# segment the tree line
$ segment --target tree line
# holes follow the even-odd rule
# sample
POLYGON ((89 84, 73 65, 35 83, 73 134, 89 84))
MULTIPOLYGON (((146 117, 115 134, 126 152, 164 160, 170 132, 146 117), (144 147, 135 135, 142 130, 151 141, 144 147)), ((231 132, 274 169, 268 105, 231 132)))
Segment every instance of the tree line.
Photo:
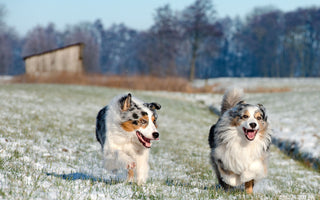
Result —
POLYGON ((75 43, 81 42, 85 44, 84 55, 84 65, 87 73, 99 73, 109 75, 133 75, 138 74, 162 77, 169 76, 179 76, 191 79, 198 78, 227 77, 320 77, 320 8, 315 7, 298 9, 287 13, 272 7, 262 7, 254 9, 245 19, 237 18, 218 18, 214 6, 210 0, 195 0, 195 2, 180 11, 175 11, 168 5, 157 8, 154 13, 154 23, 148 30, 140 31, 130 28, 123 24, 114 24, 106 29, 100 19, 93 22, 86 22, 68 26, 64 31, 58 31, 53 23, 43 26, 36 26, 21 38, 16 34, 15 30, 6 24, 4 18, 4 6, 0 6, 0 74, 16 75, 24 73, 23 57, 75 43))

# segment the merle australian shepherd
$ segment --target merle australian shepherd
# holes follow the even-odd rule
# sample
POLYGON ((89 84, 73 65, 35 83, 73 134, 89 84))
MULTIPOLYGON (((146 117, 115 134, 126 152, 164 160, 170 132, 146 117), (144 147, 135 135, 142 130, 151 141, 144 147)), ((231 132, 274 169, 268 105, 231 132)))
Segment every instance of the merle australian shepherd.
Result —
POLYGON ((134 172, 136 172, 136 181, 139 185, 145 183, 148 175, 149 167, 148 163, 149 149, 151 146, 151 140, 159 140, 159 134, 157 130, 157 115, 156 111, 162 107, 157 103, 146 103, 135 97, 130 94, 115 97, 110 103, 99 111, 96 122, 96 137, 101 145, 104 156, 105 167, 110 170, 116 170, 120 168, 128 168, 128 181, 133 181, 134 177, 134 172))
POLYGON ((260 104, 255 105, 244 103, 242 90, 238 89, 232 89, 227 91, 224 95, 221 107, 221 115, 217 123, 211 127, 208 140, 211 150, 210 158, 213 167, 220 184, 225 190, 245 183, 245 191, 252 194, 253 190, 254 181, 261 179, 267 175, 267 160, 271 138, 271 131, 267 119, 266 110, 264 106, 260 104))

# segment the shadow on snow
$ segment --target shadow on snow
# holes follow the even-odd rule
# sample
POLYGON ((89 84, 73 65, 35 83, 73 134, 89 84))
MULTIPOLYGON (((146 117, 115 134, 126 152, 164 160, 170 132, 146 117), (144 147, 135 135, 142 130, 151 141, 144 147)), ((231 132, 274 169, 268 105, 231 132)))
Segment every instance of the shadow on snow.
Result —
POLYGON ((110 179, 98 178, 91 175, 88 175, 83 173, 75 172, 76 173, 65 174, 47 173, 45 174, 48 176, 52 176, 60 178, 67 180, 73 180, 71 181, 80 180, 89 180, 93 182, 103 182, 110 185, 117 184, 123 181, 120 181, 120 179, 110 179))
POLYGON ((176 180, 171 179, 167 179, 165 182, 166 185, 169 186, 182 187, 193 188, 197 188, 203 190, 208 190, 220 192, 233 193, 242 193, 244 192, 244 188, 241 184, 241 186, 231 187, 229 189, 225 189, 219 184, 217 184, 209 186, 196 186, 187 182, 176 180))

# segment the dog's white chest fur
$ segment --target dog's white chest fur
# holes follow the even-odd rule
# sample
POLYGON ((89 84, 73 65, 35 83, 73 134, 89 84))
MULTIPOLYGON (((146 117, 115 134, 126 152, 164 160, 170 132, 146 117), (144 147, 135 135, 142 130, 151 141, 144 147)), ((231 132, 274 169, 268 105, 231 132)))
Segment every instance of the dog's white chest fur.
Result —
POLYGON ((244 182, 249 181, 253 179, 260 179, 266 176, 267 171, 265 167, 266 163, 266 156, 263 150, 263 144, 261 144, 260 138, 256 138, 255 141, 247 141, 236 135, 238 134, 236 128, 232 131, 228 132, 228 142, 221 144, 215 148, 212 152, 212 156, 221 161, 224 171, 229 173, 221 174, 224 181, 231 186, 235 186, 239 185, 244 182))

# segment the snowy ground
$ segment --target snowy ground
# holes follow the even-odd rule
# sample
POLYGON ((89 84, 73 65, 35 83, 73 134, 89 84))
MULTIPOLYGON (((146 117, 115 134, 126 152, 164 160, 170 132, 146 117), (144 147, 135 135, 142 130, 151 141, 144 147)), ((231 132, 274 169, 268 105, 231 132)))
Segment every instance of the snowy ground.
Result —
MULTIPOLYGON (((218 87, 214 90, 220 91, 231 86, 235 86, 240 87, 245 89, 264 88, 289 88, 293 91, 319 91, 320 87, 320 78, 217 78, 213 79, 208 79, 207 84, 211 85, 215 85, 218 87)), ((205 85, 205 81, 201 80, 195 80, 193 85, 196 87, 200 87, 205 85)))
MULTIPOLYGON (((159 129, 161 134, 160 141, 154 143, 151 150, 149 179, 146 185, 140 186, 125 183, 126 171, 121 171, 117 174, 112 174, 102 168, 102 160, 99 143, 95 139, 94 131, 95 125, 95 117, 99 109, 106 104, 113 96, 127 91, 95 87, 50 85, 0 85, 0 199, 152 199, 319 199, 320 177, 319 173, 309 169, 284 155, 276 148, 272 146, 270 160, 269 177, 256 184, 254 191, 254 195, 250 196, 243 193, 241 189, 229 192, 225 192, 219 189, 208 158, 209 150, 207 139, 209 128, 217 120, 217 116, 212 115, 207 108, 206 103, 219 103, 222 95, 197 95, 161 92, 146 92, 130 91, 134 94, 147 101, 156 101, 162 104, 162 109, 159 113, 159 129)), ((289 119, 277 122, 281 117, 273 119, 277 129, 283 132, 288 128, 287 132, 296 130, 296 128, 286 127, 284 122, 294 125, 298 125, 290 115, 298 116, 301 121, 310 115, 302 115, 303 111, 297 113, 295 108, 286 109, 287 105, 294 105, 302 99, 299 94, 288 93, 280 94, 251 94, 247 97, 251 101, 264 103, 269 111, 270 118, 280 115, 289 119), (277 102, 282 99, 287 102, 281 104, 277 102), (294 97, 299 98, 291 103, 294 97)), ((319 119, 318 113, 313 112, 314 120, 319 119)), ((313 106, 318 102, 312 101, 306 107, 313 106)), ((301 93, 307 100, 310 93, 301 93)), ((312 98, 316 98, 316 92, 312 93, 312 98)))

